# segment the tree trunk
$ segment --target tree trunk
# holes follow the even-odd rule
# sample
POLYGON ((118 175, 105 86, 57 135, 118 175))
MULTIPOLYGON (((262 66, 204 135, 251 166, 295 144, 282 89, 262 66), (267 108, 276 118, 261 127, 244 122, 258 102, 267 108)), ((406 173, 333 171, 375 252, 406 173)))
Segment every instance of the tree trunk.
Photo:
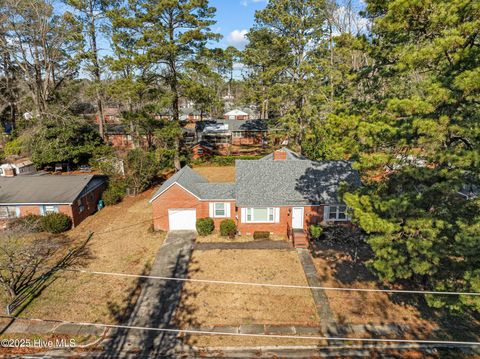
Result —
MULTIPOLYGON (((177 72, 175 55, 171 53, 169 62, 170 68, 171 73, 170 86, 173 96, 172 102, 172 106, 173 120, 179 125, 179 101, 178 80, 178 76, 177 72)), ((180 138, 176 137, 174 141, 174 167, 177 172, 181 169, 180 156, 180 138)), ((169 39, 171 44, 175 44, 174 31, 174 27, 172 22, 170 22, 169 30, 169 39)))
POLYGON ((103 94, 101 88, 101 74, 99 62, 98 57, 96 25, 95 24, 95 15, 92 1, 89 1, 89 16, 90 20, 89 33, 91 45, 91 50, 93 70, 94 79, 96 83, 96 92, 98 112, 99 130, 100 136, 105 140, 105 122, 103 106, 103 94))

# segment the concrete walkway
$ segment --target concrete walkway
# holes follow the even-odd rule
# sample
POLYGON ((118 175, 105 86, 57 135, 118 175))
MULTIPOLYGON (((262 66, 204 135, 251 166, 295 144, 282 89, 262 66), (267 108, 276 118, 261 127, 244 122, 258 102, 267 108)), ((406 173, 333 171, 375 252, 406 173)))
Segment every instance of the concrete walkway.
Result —
POLYGON ((233 250, 231 249, 240 250, 244 250, 253 249, 258 250, 289 249, 293 249, 292 244, 286 241, 282 241, 262 240, 261 241, 239 242, 231 241, 233 242, 222 242, 200 243, 196 243, 194 247, 195 250, 233 250))
MULTIPOLYGON (((142 289, 139 297, 127 317, 122 323, 131 326, 162 328, 174 328, 173 318, 180 299, 183 283, 176 281, 164 281, 153 279, 146 279, 141 283, 142 289)), ((117 358, 127 352, 135 352, 140 357, 160 357, 171 354, 179 344, 176 334, 163 332, 122 329, 117 329, 111 333, 105 347, 105 354, 101 357, 108 358, 117 358)), ((166 240, 158 252, 150 272, 150 276, 181 277, 186 277, 194 241, 197 233, 189 231, 175 231, 168 233, 166 240)))
MULTIPOLYGON (((320 325, 322 332, 326 334, 334 323, 334 317, 329 305, 329 302, 324 290, 312 289, 311 291, 320 319, 320 325)), ((312 287, 323 286, 318 277, 316 268, 313 262, 312 258, 308 249, 297 249, 297 252, 307 278, 308 285, 312 287)))

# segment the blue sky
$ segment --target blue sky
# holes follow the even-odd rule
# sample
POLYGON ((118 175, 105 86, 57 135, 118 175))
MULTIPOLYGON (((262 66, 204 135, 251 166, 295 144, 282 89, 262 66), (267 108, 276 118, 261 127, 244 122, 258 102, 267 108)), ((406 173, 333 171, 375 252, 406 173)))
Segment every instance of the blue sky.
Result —
POLYGON ((223 35, 223 37, 218 44, 221 47, 225 47, 231 45, 241 48, 245 45, 244 34, 253 24, 255 11, 263 8, 267 5, 267 0, 210 0, 210 5, 216 8, 217 10, 216 16, 217 24, 212 27, 213 30, 223 35))

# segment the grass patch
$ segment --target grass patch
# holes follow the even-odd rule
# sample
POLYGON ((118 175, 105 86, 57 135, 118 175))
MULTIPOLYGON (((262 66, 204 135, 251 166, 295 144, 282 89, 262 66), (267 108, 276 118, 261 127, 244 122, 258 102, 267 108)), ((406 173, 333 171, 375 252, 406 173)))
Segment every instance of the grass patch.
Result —
MULTIPOLYGON (((319 320, 312 295, 309 289, 293 289, 193 283, 185 283, 182 293, 181 305, 177 314, 177 321, 182 328, 193 324, 207 326, 253 324, 288 325, 319 325, 319 320)), ((306 279, 296 251, 278 250, 211 250, 209 251, 194 251, 189 268, 189 277, 194 278, 243 282, 274 283, 306 285, 306 279)))
MULTIPOLYGON (((83 269, 94 271, 115 272, 138 274, 147 271, 164 239, 164 233, 156 233, 149 230, 151 223, 151 210, 148 204, 148 200, 151 195, 151 190, 134 198, 127 198, 120 204, 105 208, 97 214, 88 218, 77 227, 67 234, 76 243, 84 241, 90 231, 95 233, 89 244, 91 256, 83 269)), ((56 276, 49 286, 22 312, 21 316, 37 318, 46 318, 75 321, 85 321, 114 322, 129 301, 129 296, 136 284, 135 278, 129 278, 111 277, 77 273, 65 271, 56 276)))
POLYGON ((230 183, 235 181, 235 166, 214 167, 216 166, 201 166, 199 167, 195 167, 194 170, 195 171, 206 178, 209 182, 218 183, 230 183))

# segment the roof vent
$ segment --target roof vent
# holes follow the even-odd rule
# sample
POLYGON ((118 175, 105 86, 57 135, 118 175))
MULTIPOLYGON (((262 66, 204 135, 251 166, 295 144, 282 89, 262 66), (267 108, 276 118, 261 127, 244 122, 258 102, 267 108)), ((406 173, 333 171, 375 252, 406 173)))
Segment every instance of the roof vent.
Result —
POLYGON ((286 160, 287 158, 287 152, 283 150, 276 150, 275 152, 274 150, 273 157, 274 161, 279 161, 286 160))

